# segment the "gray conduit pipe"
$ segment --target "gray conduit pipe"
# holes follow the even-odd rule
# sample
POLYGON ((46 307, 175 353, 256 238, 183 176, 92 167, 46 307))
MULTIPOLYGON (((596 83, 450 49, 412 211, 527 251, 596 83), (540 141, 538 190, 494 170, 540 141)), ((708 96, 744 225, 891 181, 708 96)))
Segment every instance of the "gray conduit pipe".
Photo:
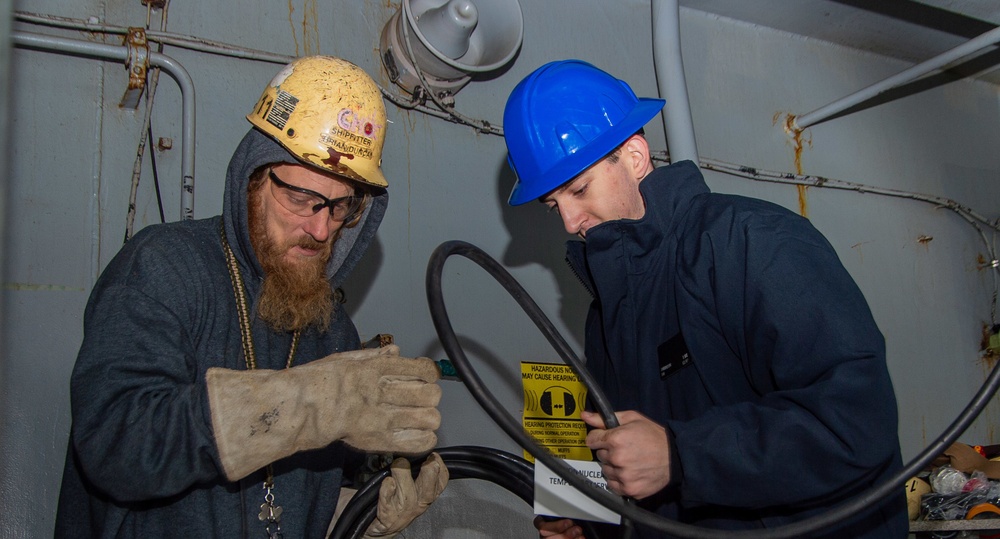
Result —
MULTIPOLYGON (((151 66, 160 68, 169 73, 177 82, 182 94, 182 152, 181 165, 182 171, 180 220, 193 219, 194 204, 195 104, 195 91, 193 80, 183 66, 169 56, 149 51, 148 58, 151 66)), ((23 32, 14 32, 11 39, 16 47, 46 51, 57 51, 110 60, 116 60, 124 63, 128 61, 130 55, 128 47, 89 42, 23 32)))
POLYGON ((886 91, 910 82, 926 74, 936 70, 950 63, 989 46, 996 44, 1000 39, 1000 28, 996 28, 985 33, 939 55, 903 71, 878 83, 874 84, 809 113, 794 118, 790 127, 797 132, 806 128, 878 95, 886 91))
POLYGON ((688 96, 681 52, 679 7, 678 0, 651 0, 653 55, 654 66, 660 95, 666 102, 663 118, 670 161, 690 160, 698 165, 699 161, 692 117, 688 96))

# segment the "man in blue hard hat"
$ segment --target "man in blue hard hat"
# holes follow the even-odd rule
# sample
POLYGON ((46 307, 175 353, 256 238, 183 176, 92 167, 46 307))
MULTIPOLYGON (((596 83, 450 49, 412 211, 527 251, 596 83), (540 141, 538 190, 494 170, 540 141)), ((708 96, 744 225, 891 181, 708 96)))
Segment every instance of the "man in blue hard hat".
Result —
MULTIPOLYGON (((627 84, 586 62, 568 59, 543 65, 518 84, 505 104, 504 127, 510 165, 518 177, 508 203, 517 206, 537 199, 559 215, 567 231, 583 240, 568 242, 568 260, 594 298, 586 325, 586 364, 617 411, 620 426, 608 430, 599 414, 584 411, 583 418, 592 428, 587 439, 613 492, 636 499, 639 506, 676 521, 723 530, 759 530, 779 527, 817 515, 885 480, 901 469, 896 402, 885 360, 885 345, 865 299, 826 239, 804 218, 764 200, 710 193, 697 166, 689 160, 655 168, 642 128, 665 106, 661 99, 638 98, 627 84)), ((899 492, 810 535, 814 538, 904 538, 908 533, 903 488, 899 492)), ((582 529, 571 520, 535 518, 541 537, 583 537, 582 529)), ((638 526, 640 537, 662 537, 664 533, 638 526)))

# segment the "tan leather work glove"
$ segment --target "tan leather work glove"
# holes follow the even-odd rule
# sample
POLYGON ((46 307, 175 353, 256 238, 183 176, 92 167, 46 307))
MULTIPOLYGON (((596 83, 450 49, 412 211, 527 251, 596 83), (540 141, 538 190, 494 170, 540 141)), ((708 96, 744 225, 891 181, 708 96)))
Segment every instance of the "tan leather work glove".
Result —
POLYGON ((437 407, 441 394, 438 369, 430 358, 402 358, 396 345, 381 348, 337 353, 309 363, 283 370, 235 370, 219 368, 208 368, 206 379, 213 430, 221 464, 228 479, 234 482, 275 461, 300 451, 324 447, 339 440, 363 451, 375 453, 418 454, 431 450, 438 443, 434 432, 440 425, 440 414, 437 407))
POLYGON ((448 470, 438 453, 431 453, 425 460, 415 481, 412 477, 410 465, 406 458, 396 458, 391 465, 391 475, 383 480, 380 487, 377 517, 367 529, 363 539, 386 538, 394 537, 427 509, 445 488, 449 478, 448 470))

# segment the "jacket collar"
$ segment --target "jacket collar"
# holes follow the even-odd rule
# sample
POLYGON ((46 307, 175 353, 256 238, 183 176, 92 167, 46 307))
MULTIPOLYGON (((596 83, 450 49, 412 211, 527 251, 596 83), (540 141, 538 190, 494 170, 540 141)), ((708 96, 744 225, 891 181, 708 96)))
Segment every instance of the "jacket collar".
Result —
POLYGON ((655 169, 643 179, 639 186, 646 208, 644 216, 638 220, 624 219, 605 222, 589 230, 585 241, 572 241, 567 243, 569 263, 580 276, 590 274, 585 270, 584 257, 588 267, 603 267, 607 264, 619 265, 623 254, 627 252, 630 260, 641 260, 648 254, 655 252, 668 237, 675 235, 676 229, 696 196, 710 192, 698 167, 691 161, 686 160, 655 169))

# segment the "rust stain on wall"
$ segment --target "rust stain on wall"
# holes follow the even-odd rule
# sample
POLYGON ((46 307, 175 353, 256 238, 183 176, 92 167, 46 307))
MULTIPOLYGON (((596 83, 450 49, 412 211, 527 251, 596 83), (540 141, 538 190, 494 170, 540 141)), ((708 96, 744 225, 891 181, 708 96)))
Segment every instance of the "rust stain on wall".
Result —
MULTIPOLYGON (((794 129, 793 135, 794 163, 796 174, 803 175, 802 162, 801 163, 803 147, 802 134, 802 130, 794 129)), ((797 185, 798 192, 799 212, 803 217, 808 218, 808 202, 806 194, 807 186, 803 185, 797 185)), ((789 114, 788 118, 789 128, 794 117, 789 114)))
POLYGON ((870 242, 860 242, 851 246, 851 249, 855 249, 858 253, 859 255, 860 261, 863 265, 864 260, 863 259, 863 251, 861 247, 865 244, 868 243, 872 243, 870 242))
POLYGON ((922 415, 921 418, 921 429, 922 445, 925 446, 927 445, 927 436, 926 421, 926 417, 922 415))
POLYGON ((802 185, 798 185, 797 188, 798 192, 799 212, 801 216, 808 218, 808 203, 806 195, 807 186, 802 185))
POLYGON ((981 253, 977 254, 977 269, 981 270, 986 269, 993 269, 1000 268, 1000 260, 988 258, 981 253))
MULTIPOLYGON (((1000 351, 996 346, 997 331, 1000 331, 1000 325, 992 325, 984 324, 983 329, 983 348, 981 355, 980 363, 983 370, 983 376, 984 382, 992 373, 1000 359, 1000 351), (992 345, 990 338, 993 338, 992 345)), ((992 444, 996 443, 996 421, 994 417, 996 412, 996 406, 990 406, 983 410, 979 420, 987 425, 987 430, 986 435, 988 444, 992 444)))
POLYGON ((1000 332, 1000 327, 995 326, 988 324, 983 324, 982 329, 982 337, 980 347, 982 361, 991 371, 1000 358, 1000 351, 993 345, 997 338, 997 333, 1000 332))
POLYGON ((295 15, 296 10, 294 0, 288 0, 289 22, 292 32, 292 36, 295 43, 295 57, 300 55, 300 47, 298 31, 298 27, 301 26, 302 47, 304 56, 319 54, 320 50, 319 42, 319 21, 317 5, 317 0, 303 0, 301 22, 297 21, 295 15))
POLYGON ((317 8, 317 0, 304 0, 303 9, 302 32, 304 49, 305 55, 313 55, 320 53, 319 38, 319 20, 317 8))
POLYGON ((296 57, 300 56, 298 37, 296 32, 295 23, 293 16, 295 11, 293 0, 288 0, 289 19, 288 18, 292 31, 292 35, 295 45, 295 55, 296 57))
MULTIPOLYGON (((792 143, 794 154, 794 162, 795 172, 798 176, 803 174, 801 158, 804 144, 811 144, 811 139, 802 140, 803 130, 796 128, 794 124, 795 115, 789 114, 785 114, 783 125, 784 130, 792 137, 792 143)), ((804 217, 808 218, 808 205, 807 192, 808 186, 804 185, 797 185, 799 209, 799 213, 804 217)), ((782 114, 781 112, 776 112, 772 119, 773 124, 777 124, 782 114)))

